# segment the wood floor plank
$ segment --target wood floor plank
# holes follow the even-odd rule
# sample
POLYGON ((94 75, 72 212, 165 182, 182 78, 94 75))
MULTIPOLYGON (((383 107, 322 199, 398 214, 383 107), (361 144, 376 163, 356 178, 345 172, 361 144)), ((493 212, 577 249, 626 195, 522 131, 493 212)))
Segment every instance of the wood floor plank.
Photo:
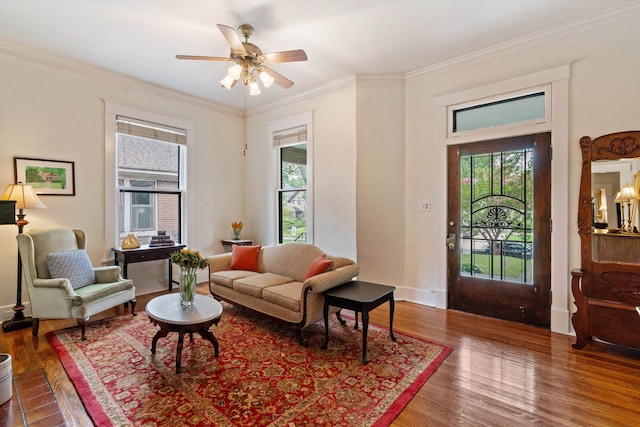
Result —
MULTIPOLYGON (((394 427, 417 426, 631 426, 638 427, 640 418, 640 351, 594 342, 582 350, 572 349, 574 338, 546 330, 455 311, 436 309, 406 302, 397 302, 394 318, 394 330, 451 346, 454 350, 392 423, 394 427)), ((13 331, 0 335, 0 352, 12 353, 14 375, 43 367, 68 425, 80 427, 93 426, 73 386, 53 350, 44 336, 46 332, 76 326, 75 320, 42 320, 39 337, 32 337, 30 330, 13 331)), ((370 313, 370 321, 382 326, 389 325, 388 305, 384 304, 370 313)), ((122 306, 92 317, 91 321, 126 313, 122 306)), ((142 311, 149 300, 159 294, 139 295, 137 310, 142 311)), ((370 348, 370 359, 384 347, 373 343, 370 348)), ((200 284, 197 292, 207 294, 206 285, 200 284)))

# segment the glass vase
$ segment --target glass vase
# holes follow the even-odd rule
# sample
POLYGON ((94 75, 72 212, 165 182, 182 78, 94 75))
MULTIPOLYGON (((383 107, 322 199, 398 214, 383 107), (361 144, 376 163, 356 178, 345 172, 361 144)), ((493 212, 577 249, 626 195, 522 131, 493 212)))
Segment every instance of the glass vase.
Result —
POLYGON ((183 307, 189 307, 193 305, 196 287, 196 283, 197 271, 195 268, 189 268, 181 267, 180 272, 180 302, 183 307))

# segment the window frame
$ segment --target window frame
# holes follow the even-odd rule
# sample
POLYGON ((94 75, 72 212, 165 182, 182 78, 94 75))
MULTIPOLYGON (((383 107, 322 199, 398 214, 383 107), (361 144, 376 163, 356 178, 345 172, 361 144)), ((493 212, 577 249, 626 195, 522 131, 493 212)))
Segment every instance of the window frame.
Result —
MULTIPOLYGON (((294 197, 298 193, 304 192, 305 206, 305 229, 308 225, 308 204, 307 202, 309 178, 308 173, 308 151, 307 153, 305 166, 306 170, 306 174, 307 185, 303 188, 295 188, 287 189, 283 188, 282 175, 282 150, 290 147, 294 147, 298 145, 305 144, 305 152, 308 148, 308 142, 300 142, 276 146, 278 162, 278 178, 277 202, 278 234, 277 233, 278 243, 284 243, 283 216, 282 207, 284 198, 286 194, 293 193, 294 197)), ((308 232, 305 232, 305 238, 304 242, 308 242, 308 232)), ((297 238, 293 241, 298 241, 297 238)))
POLYGON ((181 244, 188 244, 189 228, 187 219, 190 211, 188 207, 194 203, 193 195, 187 191, 192 179, 193 160, 186 153, 194 131, 194 123, 187 120, 104 101, 105 111, 105 217, 105 231, 106 257, 112 257, 108 248, 118 247, 121 239, 118 227, 118 221, 120 198, 118 175, 116 122, 118 116, 130 117, 149 122, 162 124, 171 127, 184 129, 186 134, 186 143, 181 145, 184 152, 181 151, 179 170, 180 175, 179 180, 181 188, 174 190, 168 190, 155 188, 153 192, 157 194, 162 193, 174 193, 178 195, 180 205, 179 226, 181 230, 181 244))
POLYGON ((274 198, 274 222, 273 227, 276 245, 280 243, 282 234, 281 227, 281 205, 280 196, 282 188, 281 175, 281 148, 288 146, 295 145, 295 143, 282 145, 276 144, 274 140, 274 135, 279 132, 288 129, 304 126, 306 126, 307 161, 306 212, 305 218, 306 224, 306 242, 313 244, 314 240, 313 173, 313 117, 312 112, 307 112, 279 120, 273 121, 268 123, 268 134, 270 143, 273 147, 273 162, 275 175, 275 185, 273 190, 274 198))

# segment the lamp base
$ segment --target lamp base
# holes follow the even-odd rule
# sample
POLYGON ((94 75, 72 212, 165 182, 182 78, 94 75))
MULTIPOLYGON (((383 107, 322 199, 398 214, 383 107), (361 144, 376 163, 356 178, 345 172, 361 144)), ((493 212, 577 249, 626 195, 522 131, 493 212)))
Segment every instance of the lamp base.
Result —
POLYGON ((16 330, 25 328, 32 327, 33 322, 33 318, 29 316, 25 317, 22 311, 15 311, 13 319, 2 322, 2 329, 4 332, 16 330))

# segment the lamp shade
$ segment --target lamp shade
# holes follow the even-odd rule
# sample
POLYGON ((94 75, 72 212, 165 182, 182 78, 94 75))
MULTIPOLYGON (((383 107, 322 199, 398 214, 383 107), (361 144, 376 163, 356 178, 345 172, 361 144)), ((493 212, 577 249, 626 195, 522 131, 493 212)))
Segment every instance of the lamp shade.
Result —
POLYGON ((625 185, 615 199, 615 202, 629 202, 640 198, 633 188, 629 185, 625 185))
POLYGON ((0 200, 12 200, 16 202, 16 209, 23 209, 46 208, 46 205, 40 201, 31 185, 27 185, 22 183, 10 184, 0 200))

